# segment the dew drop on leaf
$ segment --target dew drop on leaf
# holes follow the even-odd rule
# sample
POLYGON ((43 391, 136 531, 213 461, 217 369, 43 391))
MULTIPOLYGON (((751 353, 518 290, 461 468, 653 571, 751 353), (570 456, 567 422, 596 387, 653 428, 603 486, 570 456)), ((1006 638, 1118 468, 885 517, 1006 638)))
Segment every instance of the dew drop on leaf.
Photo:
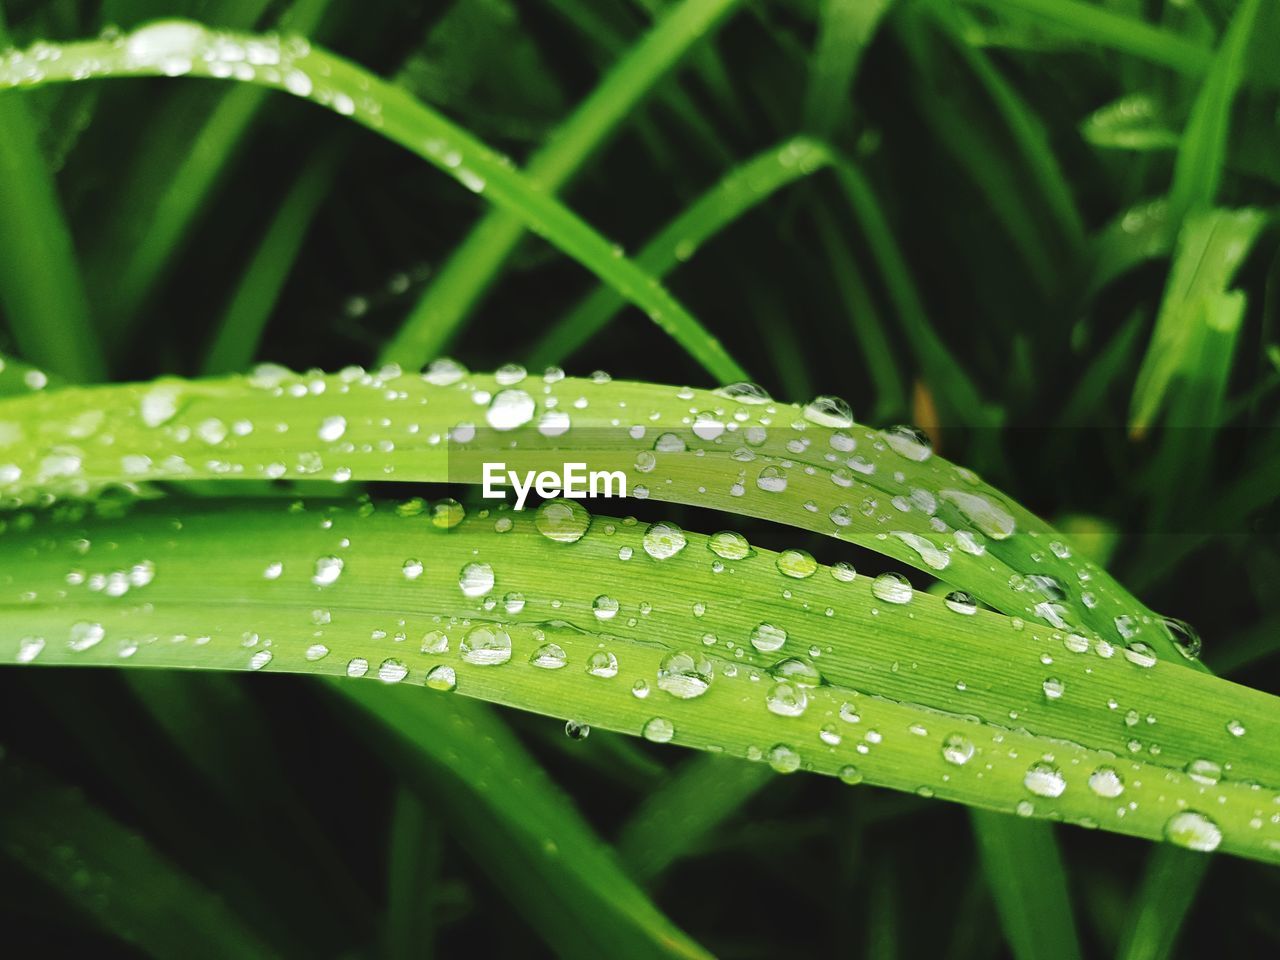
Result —
POLYGON ((591 515, 583 506, 571 500, 563 499, 552 499, 540 505, 535 515, 535 527, 546 538, 559 543, 575 543, 585 535, 591 523, 591 515))
POLYGON ((495 578, 493 568, 489 564, 481 562, 472 562, 465 565, 461 570, 459 576, 459 587, 464 595, 471 598, 483 596, 493 589, 495 578))
POLYGON ((682 551, 687 544, 687 538, 683 530, 674 523, 662 521, 651 524, 645 531, 642 542, 645 552, 654 559, 663 560, 673 557, 682 551))
POLYGON ((452 666, 442 664, 431 668, 425 676, 425 685, 431 689, 444 692, 453 691, 456 687, 456 672, 452 666))
POLYGON ((913 588, 905 576, 895 572, 886 572, 875 577, 871 587, 873 595, 884 602, 896 604, 907 604, 913 599, 913 588))
POLYGON ((1170 817, 1165 826, 1164 833, 1167 840, 1174 844, 1194 851, 1211 852, 1220 845, 1222 838, 1222 831, 1213 820, 1204 814, 1191 810, 1183 810, 1170 817))
POLYGON ((667 743, 674 737, 674 725, 670 720, 664 717, 653 717, 644 724, 642 731, 643 738, 656 743, 667 743))
POLYGON ((714 677, 714 664, 710 657, 700 651, 674 651, 664 656, 660 662, 657 673, 657 685, 659 689, 679 699, 690 699, 698 697, 707 692, 714 677))
POLYGON ((493 625, 481 624, 473 627, 465 634, 459 643, 459 654, 464 661, 476 665, 486 666, 503 664, 510 660, 512 653, 512 644, 510 636, 503 628, 493 625))

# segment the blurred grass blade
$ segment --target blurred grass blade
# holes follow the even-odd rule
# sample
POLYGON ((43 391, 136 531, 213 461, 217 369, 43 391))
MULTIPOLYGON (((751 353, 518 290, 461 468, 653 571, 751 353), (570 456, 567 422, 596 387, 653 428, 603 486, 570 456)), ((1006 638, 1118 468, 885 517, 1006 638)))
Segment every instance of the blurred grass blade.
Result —
MULTIPOLYGON (((1265 736, 1276 698, 1148 655, 1086 652, 1056 631, 982 611, 961 617, 939 597, 919 593, 904 605, 883 600, 884 581, 842 579, 823 565, 799 580, 786 574, 793 556, 760 550, 717 569, 708 537, 684 532, 679 554, 655 560, 655 532, 600 516, 571 544, 545 535, 546 514, 475 512, 460 520, 457 504, 240 501, 140 504, 122 516, 38 515, 8 531, 0 565, 0 661, 11 663, 283 671, 358 679, 349 692, 445 759, 457 752, 455 771, 489 784, 511 781, 431 728, 450 722, 430 694, 386 689, 419 684, 599 727, 766 762, 781 773, 803 769, 975 805, 1093 825, 1108 830, 1280 863, 1280 825, 1260 817, 1280 776, 1280 744, 1265 736), (1132 751, 1134 732, 1107 704, 1160 717, 1160 754, 1132 751), (73 590, 56 602, 38 606, 22 598, 49 595, 71 583, 121 582, 131 586, 73 590), (1209 785, 1208 762, 1231 773, 1209 785), (785 636, 781 650, 748 637, 785 636), (1045 657, 1055 658, 1053 682, 1045 681, 1045 657), (820 662, 800 652, 820 641, 820 662)), ((492 790, 493 799, 529 811, 528 800, 492 790)), ((490 723, 481 733, 462 731, 462 742, 500 736, 490 723)))
POLYGON ((320 149, 308 162, 285 196, 253 254, 216 327, 212 343, 203 361, 202 371, 205 375, 243 371, 248 368, 257 352, 270 315, 278 300, 316 214, 329 192, 347 147, 345 140, 320 149))
POLYGON ((874 192, 863 175, 849 164, 843 164, 839 171, 840 180, 852 210, 869 246, 905 334, 923 374, 943 405, 944 414, 956 426, 987 427, 996 425, 1000 419, 999 413, 985 404, 973 383, 930 324, 923 302, 874 192))
POLYGON ((238 81, 279 89, 310 99, 373 130, 432 163, 467 188, 505 210, 616 289, 640 308, 721 382, 745 379, 745 372, 704 328, 653 278, 622 255, 596 231, 484 144, 404 91, 353 64, 295 37, 284 39, 218 32, 189 21, 160 21, 115 40, 95 40, 44 46, 58 55, 45 62, 42 53, 36 81, 27 75, 36 55, 19 51, 10 54, 0 70, 0 88, 34 88, 46 83, 78 81, 94 77, 186 75, 238 81), (233 55, 237 63, 247 44, 278 65, 272 70, 237 76, 225 58, 233 55))
POLYGON ((616 845, 620 858, 639 881, 651 883, 680 859, 696 852, 697 845, 721 823, 736 813, 756 794, 776 778, 776 774, 765 765, 744 763, 716 754, 707 754, 684 761, 667 782, 647 796, 621 830, 616 845))
POLYGON ((982 810, 971 810, 971 821, 987 881, 1010 948, 1016 960, 1071 960, 1082 956, 1064 871, 1052 826, 982 810))
POLYGON ((1212 861, 1172 847, 1160 847, 1149 853, 1146 873, 1125 914, 1127 921, 1117 953, 1117 960, 1166 960, 1173 955, 1181 930, 1212 861))
POLYGON ((1141 20, 1112 10, 1103 5, 1075 0, 963 0, 1002 15, 1017 16, 1073 39, 1119 51, 1186 74, 1201 75, 1207 71, 1212 58, 1211 51, 1170 31, 1149 25, 1141 20))
POLYGON ((1181 140, 1179 133, 1174 129, 1165 116, 1161 105, 1153 95, 1143 92, 1128 94, 1093 111, 1080 125, 1081 136, 1089 143, 1100 148, 1139 151, 1158 151, 1177 148, 1181 140))
MULTIPOLYGON (((673 268, 693 257, 701 245, 783 188, 824 169, 834 161, 826 145, 806 137, 795 137, 767 150, 729 172, 645 244, 634 260, 640 268, 661 279, 673 268)), ((535 368, 564 361, 609 323, 626 302, 614 289, 603 287, 593 292, 543 335, 531 350, 530 365, 535 368)))
POLYGON ((1247 50, 1260 5, 1260 0, 1242 0, 1235 12, 1194 105, 1183 135, 1175 166, 1169 202, 1173 218, 1178 222, 1188 213, 1206 208, 1215 202, 1222 178, 1228 143, 1232 105, 1245 76, 1247 50))
MULTIPOLYGON (((240 150, 267 98, 267 91, 246 84, 228 89, 193 135, 181 121, 202 100, 192 96, 179 96, 170 101, 153 127, 162 142, 147 144, 131 169, 129 180, 116 190, 116 205, 107 219, 110 227, 94 260, 93 285, 107 310, 106 329, 111 333, 112 350, 126 350, 147 299, 184 245, 197 218, 240 150), (168 145, 164 138, 174 139, 175 133, 184 140, 168 145)), ((330 0, 295 0, 280 18, 281 26, 292 32, 310 36, 318 26, 330 0)), ((250 29, 269 3, 255 2, 246 11, 224 11, 216 26, 250 29)))
MULTIPOLYGON (((637 43, 558 129, 550 141, 529 159, 525 173, 530 187, 550 196, 557 192, 694 44, 710 33, 740 0, 683 0, 667 12, 651 31, 637 43)), ((412 368, 421 366, 448 344, 459 325, 494 280, 528 224, 506 210, 488 214, 455 250, 383 354, 383 360, 412 368)))
MULTIPOLYGON (((1209 340, 1224 335, 1234 339, 1240 316, 1232 320, 1224 310, 1237 303, 1241 295, 1230 292, 1231 281, 1266 222, 1266 216, 1259 210, 1247 209, 1234 211, 1216 210, 1192 215, 1185 220, 1178 237, 1177 248, 1158 317, 1135 384, 1130 413, 1130 430, 1140 436, 1152 426, 1174 384, 1180 380, 1193 380, 1209 373, 1198 368, 1209 340)), ((1179 426, 1210 427, 1216 424, 1206 419, 1208 412, 1201 410, 1193 422, 1182 422, 1179 426)), ((1219 377, 1226 372, 1219 367, 1219 377)))
POLYGON ((457 838, 473 853, 477 862, 558 955, 593 960, 601 956, 702 958, 710 955, 673 925, 619 868, 608 849, 512 735, 482 705, 461 700, 439 705, 421 691, 347 683, 334 684, 334 691, 379 722, 379 740, 400 744, 400 774, 418 791, 421 802, 442 802, 457 838), (434 769, 446 771, 447 779, 431 775, 434 769))
POLYGON ((429 960, 436 955, 435 937, 438 885, 441 880, 442 834, 440 822, 427 811, 422 801, 408 788, 402 787, 396 791, 390 829, 388 861, 387 960, 429 960))
MULTIPOLYGON (((39 147, 36 128, 26 102, 16 93, 0 92, 0 307, 24 359, 75 381, 95 381, 104 378, 105 368, 82 280, 71 234, 61 208, 56 184, 39 147)), ((3 14, 0 8, 0 49, 9 44, 3 14)))
POLYGON ((186 956, 198 958, 267 957, 276 955, 224 907, 218 897, 180 870, 133 831, 90 803, 79 790, 59 783, 19 758, 0 756, 0 849, 45 883, 60 892, 68 902, 125 943, 154 956, 186 956))
POLYGON ((804 129, 823 140, 830 136, 847 110, 852 92, 851 87, 864 51, 875 34, 893 0, 821 0, 818 38, 811 65, 804 109, 804 129))

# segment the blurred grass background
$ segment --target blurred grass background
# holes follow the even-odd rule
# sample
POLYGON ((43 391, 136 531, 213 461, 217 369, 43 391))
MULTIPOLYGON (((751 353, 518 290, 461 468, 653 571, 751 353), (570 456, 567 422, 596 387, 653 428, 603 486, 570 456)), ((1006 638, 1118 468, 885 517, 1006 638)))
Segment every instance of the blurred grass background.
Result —
MULTIPOLYGON (((781 399, 841 394, 868 423, 920 422, 942 451, 1111 555, 1113 570, 1154 608, 1198 624, 1210 669, 1276 693, 1280 579, 1276 204, 1280 189, 1280 6, 1272 0, 974 0, 775 0, 740 4, 651 0, 466 0, 441 4, 255 0, 4 2, 11 40, 70 39, 176 14, 231 28, 296 30, 397 81, 538 175, 587 221, 648 263, 751 375, 781 399), (688 51, 649 42, 646 55, 680 62, 629 94, 617 77, 657 21, 688 51), (609 116, 631 94, 640 105, 609 116)), ((300 101, 196 80, 131 80, 0 94, 0 295, 5 351, 77 380, 236 370, 259 358, 302 368, 377 362, 409 317, 423 317, 430 343, 478 369, 531 359, 626 377, 705 384, 708 376, 637 310, 614 307, 586 273, 537 238, 499 229, 485 203, 407 154, 300 101)), ((249 680, 0 673, 4 745, 48 767, 50 782, 12 792, 4 816, 46 817, 0 865, 7 950, 100 952, 371 956, 600 954, 651 955, 653 944, 612 939, 606 888, 554 921, 535 919, 543 868, 478 812, 446 759, 414 772, 376 724, 338 708, 318 685, 282 676, 249 680), (149 874, 128 833, 199 888, 183 892, 149 874), (92 862, 135 866, 114 891, 98 891, 92 862), (56 783, 82 784, 95 812, 56 783)), ((717 955, 998 956, 1260 954, 1280 941, 1275 870, 1072 831, 1061 849, 1066 881, 1045 881, 1043 835, 991 831, 960 809, 636 744, 604 734, 573 742, 551 721, 503 713, 502 718, 675 923, 717 955)), ((832 546, 752 526, 750 537, 833 557, 832 546)))

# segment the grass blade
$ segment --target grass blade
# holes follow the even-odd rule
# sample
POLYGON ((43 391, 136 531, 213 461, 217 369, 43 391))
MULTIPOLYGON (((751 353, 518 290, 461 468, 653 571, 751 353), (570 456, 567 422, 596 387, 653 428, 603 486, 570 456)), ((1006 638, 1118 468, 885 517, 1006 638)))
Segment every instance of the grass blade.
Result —
POLYGON ((835 129, 843 112, 847 110, 853 80, 863 53, 873 37, 893 0, 824 0, 820 5, 819 33, 810 73, 804 109, 806 131, 820 138, 828 138, 835 129))
MULTIPOLYGON (((35 125, 23 99, 17 94, 0 92, 0 239, 0 302, 17 345, 26 359, 74 381, 102 380, 105 369, 69 228, 62 213, 57 188, 38 145, 35 125)), ((0 12, 0 47, 7 45, 8 35, 0 12)))
POLYGON ((1063 867, 1054 833, 1049 825, 1021 820, 983 810, 973 810, 971 819, 985 874, 1007 940, 1017 960, 1068 960, 1082 956, 1063 867))
POLYGON ((390 834, 387 923, 388 936, 387 957, 391 960, 430 960, 436 953, 434 941, 437 891, 433 887, 440 882, 441 840, 440 824, 425 809, 422 802, 409 789, 401 788, 396 794, 390 834))
POLYGON ((1150 853, 1145 876, 1126 913, 1127 921, 1117 953, 1118 960, 1164 960, 1172 955, 1188 911, 1198 892, 1210 865, 1208 858, 1195 857, 1182 850, 1161 847, 1150 853))
MULTIPOLYGON (((739 0, 684 0, 670 10, 647 36, 637 43, 558 130, 550 142, 531 157, 525 173, 532 188, 550 195, 558 191, 693 45, 715 29, 718 23, 730 13, 739 0)), ((507 211, 496 211, 489 214, 457 248, 383 354, 383 360, 418 368, 445 348, 468 313, 490 284, 529 225, 507 211)))
POLYGON ((469 134, 397 87, 334 55, 310 46, 306 41, 216 32, 190 21, 160 21, 115 40, 84 41, 45 46, 57 52, 57 58, 41 64, 38 81, 26 76, 35 55, 14 52, 0 71, 0 90, 99 77, 186 75, 238 81, 287 91, 310 99, 377 132, 428 161, 519 220, 616 289, 641 309, 722 383, 745 378, 745 372, 701 325, 643 270, 617 252, 602 236, 513 166, 469 134), (251 76, 236 77, 224 58, 250 44, 276 63, 272 70, 255 71, 251 76))
MULTIPOLYGON (((828 167, 834 160, 826 145, 806 137, 795 137, 767 150, 729 172, 643 246, 634 259, 638 266, 660 279, 678 265, 689 260, 706 241, 783 188, 828 167)), ((614 289, 603 287, 593 292, 559 322, 552 326, 532 348, 530 363, 534 368, 564 361, 609 323, 626 302, 614 289)))
POLYGON ((6 757, 0 760, 0 848, 27 870, 63 894, 67 901, 123 941, 154 956, 228 957, 269 957, 275 955, 225 908, 218 898, 148 845, 144 839, 89 802, 77 789, 62 785, 17 757, 6 757))

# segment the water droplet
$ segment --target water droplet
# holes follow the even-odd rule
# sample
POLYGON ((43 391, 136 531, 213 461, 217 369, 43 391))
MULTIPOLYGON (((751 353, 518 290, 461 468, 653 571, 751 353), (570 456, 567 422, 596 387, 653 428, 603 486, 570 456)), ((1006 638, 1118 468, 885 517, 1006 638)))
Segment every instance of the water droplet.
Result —
POLYGON ((1066 781, 1058 768, 1051 763, 1044 761, 1034 763, 1024 775, 1024 785, 1028 791, 1038 796, 1049 798, 1059 797, 1066 790, 1066 781))
MULTIPOLYGON (((769 670, 770 675, 777 680, 786 680, 802 686, 812 687, 821 685, 824 681, 820 671, 809 661, 799 657, 789 657, 775 663, 769 670)), ((817 648, 811 648, 812 653, 817 648)))
POLYGON ((493 568, 488 563, 472 562, 465 565, 460 572, 459 579, 459 586, 463 594, 468 597, 479 597, 485 595, 493 589, 495 578, 493 568))
POLYGON ((408 675, 408 668, 403 661, 396 659, 388 659, 383 661, 379 668, 378 679, 385 683, 398 683, 408 675))
POLYGON ((1119 796, 1125 789, 1123 778, 1114 767, 1104 765, 1095 769, 1088 779, 1088 785, 1091 791, 1097 796, 1108 799, 1112 799, 1119 796))
POLYGON ((611 619, 618 613, 619 607, 619 601, 606 595, 600 595, 595 598, 592 608, 594 614, 597 619, 603 621, 611 619))
POLYGON ((1185 768, 1188 775, 1195 781, 1203 785, 1212 786, 1217 784, 1221 778, 1222 768, 1220 764, 1212 760, 1202 758, 1190 761, 1185 768))
POLYGON ((953 612, 964 615, 974 615, 977 610, 977 602, 971 595, 963 591, 955 590, 948 593, 945 598, 945 605, 953 612))
POLYGON ((658 688, 679 699, 691 699, 703 695, 708 689, 714 677, 714 663, 710 657, 699 651, 688 652, 682 651, 674 651, 664 656, 660 663, 657 673, 657 684, 658 688))
POLYGON ((526 378, 527 374, 526 368, 519 364, 509 363, 498 368, 494 373, 494 379, 499 386, 511 386, 520 382, 526 378))
POLYGON ((328 442, 338 441, 344 434, 348 425, 344 416, 334 415, 324 419, 319 427, 318 436, 320 440, 328 442))
POLYGON ((315 562, 315 571, 311 579, 313 584, 320 586, 328 586, 337 581, 344 568, 344 562, 341 558, 331 555, 318 558, 315 562))
POLYGON ((415 580, 422 574, 424 567, 420 560, 410 558, 404 561, 402 565, 402 572, 404 577, 409 580, 415 580))
POLYGON ((618 662, 616 656, 611 651, 595 651, 587 658, 587 674, 606 679, 615 677, 618 672, 618 662))
POLYGON ((537 429, 540 435, 550 438, 562 436, 571 429, 571 418, 567 412, 559 410, 546 410, 538 420, 537 429))
POLYGON ((506 389, 497 393, 493 398, 486 412, 486 419, 490 426, 499 431, 510 431, 531 422, 535 409, 535 402, 526 391, 519 389, 506 389))
POLYGON ((780 716, 796 717, 804 713, 808 705, 808 695, 803 687, 788 681, 779 681, 771 686, 766 695, 766 705, 769 711, 780 716))
POLYGON ((431 689, 446 692, 453 691, 456 687, 456 672, 452 666, 442 664, 431 668, 425 676, 425 685, 431 689))
POLYGON ((1149 668, 1155 665, 1157 658, 1154 650, 1146 643, 1139 641, 1133 641, 1122 649, 1125 659, 1140 667, 1149 668))
POLYGON ((1173 815, 1166 823, 1164 833, 1168 841, 1184 848, 1202 852, 1211 852, 1220 845, 1222 838, 1221 830, 1215 822, 1204 814, 1191 810, 1184 810, 1173 815))
POLYGON ((1065 689, 1065 685, 1061 679, 1051 677, 1044 680, 1042 686, 1045 697, 1051 700, 1057 700, 1061 698, 1065 689))
POLYGON ((924 462, 932 456, 932 444, 928 436, 923 430, 911 425, 900 424, 885 429, 882 433, 890 448, 903 457, 914 462, 924 462))
POLYGON ((852 427, 854 422, 852 411, 848 403, 839 397, 829 396, 819 396, 807 404, 803 410, 804 419, 824 427, 847 429, 852 427))
POLYGON ((1159 621, 1168 633, 1176 649, 1187 659, 1194 660, 1198 658, 1202 647, 1202 640, 1195 628, 1185 621, 1169 617, 1160 617, 1159 621))
POLYGON ((154 387, 142 396, 140 403, 140 415, 145 425, 154 428, 170 421, 177 413, 179 394, 177 387, 163 385, 154 387))
POLYGON ((1009 510, 988 495, 950 489, 939 491, 939 498, 952 504, 982 533, 995 540, 1002 540, 1012 536, 1016 529, 1016 522, 1009 510))
POLYGON ((770 465, 763 468, 757 476, 757 486, 766 492, 777 493, 785 491, 788 482, 786 473, 778 466, 770 465))
POLYGON ((704 411, 697 414, 692 427, 692 432, 701 439, 708 441, 714 440, 724 433, 726 424, 716 415, 708 411, 704 411))
POLYGON ((567 666, 567 654, 561 646, 552 642, 541 645, 531 656, 529 661, 533 666, 544 669, 559 669, 567 666))
POLYGON ((714 391, 715 395, 747 405, 760 405, 770 403, 772 398, 764 389, 755 383, 739 381, 720 388, 714 391))
POLYGON ((799 769, 801 761, 800 755, 790 746, 783 744, 776 744, 769 751, 767 757, 768 762, 774 771, 783 774, 792 773, 799 769))
POLYGON ((788 549, 778 554, 776 558, 777 569, 784 575, 792 578, 801 579, 810 577, 817 571, 818 565, 815 559, 808 553, 802 550, 788 549))
POLYGON ((667 743, 674 737, 674 725, 669 719, 662 717, 653 717, 645 723, 641 733, 645 739, 657 743, 667 743))
POLYGON ((37 636, 25 636, 20 641, 16 659, 17 663, 24 664, 33 662, 44 648, 45 644, 45 638, 37 636))
POLYGON ((448 358, 443 358, 432 361, 422 375, 424 381, 436 386, 445 386, 453 384, 467 376, 468 370, 460 364, 448 358))
POLYGON ((856 579, 856 571, 852 564, 845 561, 837 561, 831 568, 832 577, 836 580, 842 582, 851 582, 856 579))
POLYGON ((967 764, 974 754, 976 748, 970 739, 958 733, 954 733, 947 736, 942 743, 942 756, 946 762, 959 766, 967 764))
POLYGON ((894 572, 888 572, 878 575, 872 582, 872 593, 879 599, 887 603, 900 604, 909 603, 913 597, 913 589, 909 581, 901 574, 894 572))
POLYGON ((320 643, 310 644, 305 653, 306 660, 313 662, 323 659, 330 652, 328 647, 324 644, 320 643))
POLYGON ((464 661, 477 665, 500 665, 509 661, 512 654, 512 642, 509 634, 499 626, 482 624, 473 627, 464 635, 459 644, 459 653, 464 661))
POLYGON ((905 531, 894 531, 892 535, 914 551, 926 566, 934 570, 942 570, 948 566, 951 558, 949 553, 939 547, 926 537, 905 531))
POLYGON ((721 531, 711 536, 708 541, 708 548, 722 559, 734 561, 744 559, 753 553, 752 549, 746 538, 736 532, 728 531, 721 531))
POLYGON ((449 648, 449 639, 446 633, 439 630, 434 630, 426 632, 422 638, 420 650, 424 653, 441 653, 446 652, 449 648))
POLYGON ((591 729, 589 725, 584 722, 570 720, 565 723, 564 731, 567 737, 574 740, 585 740, 589 735, 591 729))
POLYGON ((841 768, 838 775, 842 783, 849 785, 856 785, 863 782, 863 775, 857 767, 852 765, 846 765, 841 768))
POLYGON ((687 543, 686 535, 681 528, 673 523, 663 521, 649 525, 643 537, 643 546, 646 553, 657 560, 669 559, 682 551, 687 543))
POLYGON ((585 535, 591 523, 591 515, 583 506, 571 500, 563 499, 555 499, 544 502, 538 509, 535 516, 535 527, 547 538, 560 543, 575 543, 585 535))
POLYGON ((750 642, 756 650, 766 653, 777 651, 783 646, 787 638, 787 632, 782 628, 766 622, 760 622, 752 631, 750 635, 750 642))
POLYGON ((643 699, 647 698, 650 692, 649 684, 644 679, 637 679, 633 684, 631 690, 633 696, 638 699, 643 699))
POLYGON ((70 627, 68 645, 72 651, 82 652, 98 644, 105 637, 105 631, 101 623, 83 621, 78 621, 70 627))
POLYGON ((1226 727, 1227 731, 1234 737, 1241 737, 1245 735, 1246 729, 1242 723, 1238 719, 1233 719, 1227 722, 1226 727))
POLYGON ((359 678, 364 676, 368 672, 369 666, 368 661, 364 658, 357 657, 352 659, 348 662, 346 672, 348 677, 353 678, 359 678))

